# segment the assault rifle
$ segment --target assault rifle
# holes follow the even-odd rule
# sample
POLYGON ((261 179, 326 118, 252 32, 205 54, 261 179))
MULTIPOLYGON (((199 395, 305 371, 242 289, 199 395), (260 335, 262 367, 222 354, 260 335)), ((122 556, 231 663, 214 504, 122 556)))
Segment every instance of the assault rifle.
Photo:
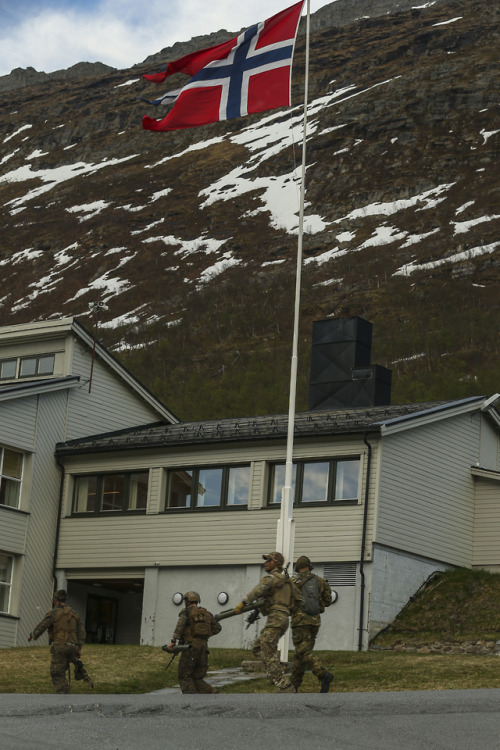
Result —
POLYGON ((228 609, 214 615, 215 620, 218 621, 225 619, 244 613, 249 612, 251 613, 246 620, 246 629, 247 629, 260 618, 259 608, 265 604, 265 599, 261 598, 250 604, 245 605, 241 610, 241 612, 237 612, 233 609, 228 609))
POLYGON ((93 681, 86 670, 83 663, 81 659, 75 659, 73 663, 74 663, 74 677, 77 681, 81 680, 85 680, 90 686, 92 689, 94 686, 93 681))

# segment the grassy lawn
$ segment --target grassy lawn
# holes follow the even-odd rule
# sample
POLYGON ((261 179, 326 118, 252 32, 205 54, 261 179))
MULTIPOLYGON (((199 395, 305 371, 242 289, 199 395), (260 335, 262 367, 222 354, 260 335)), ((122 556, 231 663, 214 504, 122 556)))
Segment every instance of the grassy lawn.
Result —
MULTIPOLYGON (((455 655, 421 654, 388 651, 358 652, 324 652, 319 653, 324 664, 334 669, 335 677, 331 690, 335 692, 500 688, 500 657, 485 655, 455 655)), ((86 645, 83 652, 83 661, 94 682, 94 691, 84 682, 72 682, 72 692, 84 694, 139 694, 177 685, 177 657, 167 672, 165 668, 171 657, 157 647, 86 645)), ((0 693, 53 693, 49 670, 49 647, 31 646, 0 650, 0 693)), ((210 649, 209 669, 240 666, 242 661, 252 658, 250 652, 238 649, 210 649)), ((277 691, 266 679, 259 678, 234 684, 220 689, 220 693, 256 693, 277 691)), ((300 692, 318 692, 318 681, 308 673, 300 692)))

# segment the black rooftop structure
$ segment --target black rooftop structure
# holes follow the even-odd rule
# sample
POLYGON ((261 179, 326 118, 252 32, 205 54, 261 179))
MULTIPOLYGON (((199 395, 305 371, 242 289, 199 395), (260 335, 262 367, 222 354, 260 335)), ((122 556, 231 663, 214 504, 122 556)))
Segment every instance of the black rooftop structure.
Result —
MULTIPOLYGON (((55 453, 60 456, 87 453, 159 448, 183 445, 210 445, 222 443, 285 440, 287 435, 288 415, 275 415, 181 423, 177 424, 155 423, 131 429, 97 435, 57 444, 55 453)), ((483 400, 484 395, 455 401, 444 401, 322 411, 300 413, 295 416, 295 439, 352 434, 379 433, 384 425, 398 421, 404 421, 483 400)))
POLYGON ((372 324, 361 317, 324 319, 313 323, 310 376, 309 409, 313 410, 386 405, 390 404, 392 372, 384 367, 370 364, 372 340, 372 324))

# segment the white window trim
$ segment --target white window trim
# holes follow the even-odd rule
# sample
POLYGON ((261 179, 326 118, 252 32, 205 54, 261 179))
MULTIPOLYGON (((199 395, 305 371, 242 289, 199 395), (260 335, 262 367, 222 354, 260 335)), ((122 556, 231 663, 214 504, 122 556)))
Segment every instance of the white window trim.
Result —
POLYGON ((0 581, 0 589, 7 588, 7 606, 6 610, 0 610, 0 614, 10 614, 11 603, 12 595, 12 587, 14 575, 14 556, 10 554, 2 552, 1 554, 6 556, 7 558, 11 560, 10 571, 10 581, 0 581))
POLYGON ((0 485, 4 478, 19 483, 18 502, 16 506, 5 505, 0 503, 0 507, 20 509, 21 507, 23 484, 26 454, 17 449, 0 445, 0 485), (21 455, 21 475, 19 479, 15 477, 11 477, 7 475, 4 477, 3 470, 4 454, 5 450, 10 450, 21 455))

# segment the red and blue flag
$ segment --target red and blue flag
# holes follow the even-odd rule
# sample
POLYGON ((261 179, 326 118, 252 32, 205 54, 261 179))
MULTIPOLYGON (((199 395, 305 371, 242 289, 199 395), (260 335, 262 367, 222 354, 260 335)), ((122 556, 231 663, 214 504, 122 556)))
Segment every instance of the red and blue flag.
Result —
POLYGON ((162 120, 143 117, 143 128, 147 130, 164 131, 194 127, 289 105, 291 100, 290 89, 291 69, 296 36, 304 0, 257 24, 227 42, 187 55, 176 61, 169 63, 165 71, 142 76, 147 80, 159 83, 178 71, 192 77, 183 88, 155 99, 153 103, 174 102, 173 107, 162 120))

